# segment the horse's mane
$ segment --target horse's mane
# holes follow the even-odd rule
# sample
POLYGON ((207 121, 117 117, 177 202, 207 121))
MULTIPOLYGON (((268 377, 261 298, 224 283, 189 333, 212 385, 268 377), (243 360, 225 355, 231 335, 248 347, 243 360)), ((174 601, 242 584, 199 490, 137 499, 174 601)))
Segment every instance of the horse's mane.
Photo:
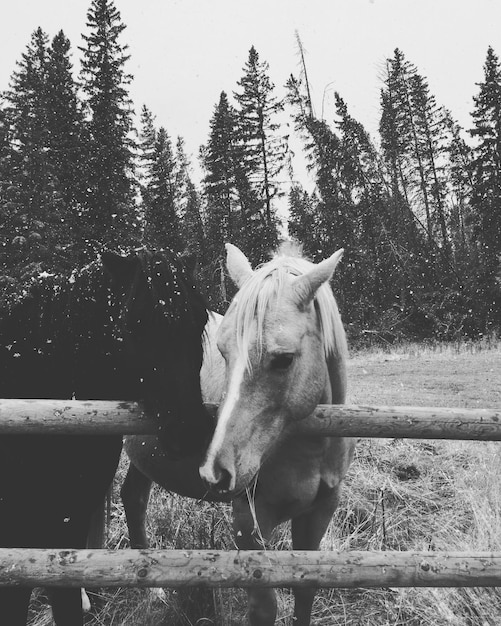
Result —
MULTIPOLYGON (((235 299, 237 342, 237 347, 241 356, 249 366, 249 353, 251 330, 255 321, 257 325, 257 347, 261 352, 263 341, 263 328, 266 311, 273 300, 278 302, 290 276, 300 276, 309 270, 314 264, 302 256, 302 247, 294 242, 285 242, 270 261, 258 267, 240 289, 235 299)), ((320 325, 325 355, 326 359, 345 356, 347 352, 347 344, 344 330, 335 298, 329 284, 325 283, 316 292, 314 303, 320 325)))
POLYGON ((206 316, 205 303, 194 287, 192 278, 176 255, 167 251, 154 251, 141 249, 132 251, 138 262, 135 275, 121 297, 113 297, 114 284, 100 259, 66 273, 36 272, 21 284, 0 286, 0 321, 0 384, 4 395, 12 385, 6 381, 14 360, 19 372, 29 372, 32 379, 32 370, 23 369, 22 363, 27 363, 26 368, 36 367, 31 355, 51 359, 50 365, 59 367, 65 376, 81 381, 98 379, 99 366, 118 372, 123 363, 124 323, 133 323, 147 314, 148 323, 141 324, 143 331, 158 337, 159 345, 167 341, 179 346, 189 335, 198 336, 194 331, 205 324, 206 316))

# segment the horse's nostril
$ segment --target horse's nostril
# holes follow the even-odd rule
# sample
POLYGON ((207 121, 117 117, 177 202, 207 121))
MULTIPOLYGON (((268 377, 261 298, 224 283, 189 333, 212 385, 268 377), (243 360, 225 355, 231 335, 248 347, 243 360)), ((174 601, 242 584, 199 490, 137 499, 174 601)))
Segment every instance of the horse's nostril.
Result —
POLYGON ((210 491, 218 493, 226 493, 232 491, 234 488, 234 474, 231 470, 231 465, 227 465, 222 458, 217 457, 207 459, 204 464, 200 467, 200 475, 203 481, 207 486, 210 491), (226 468, 230 466, 230 470, 226 468))
POLYGON ((222 467, 219 471, 218 481, 214 486, 218 491, 222 492, 226 492, 230 490, 232 479, 231 473, 227 470, 222 467))
POLYGON ((209 490, 215 493, 226 493, 232 490, 232 474, 224 468, 214 466, 211 473, 204 472, 202 468, 201 475, 204 482, 207 486, 209 490))

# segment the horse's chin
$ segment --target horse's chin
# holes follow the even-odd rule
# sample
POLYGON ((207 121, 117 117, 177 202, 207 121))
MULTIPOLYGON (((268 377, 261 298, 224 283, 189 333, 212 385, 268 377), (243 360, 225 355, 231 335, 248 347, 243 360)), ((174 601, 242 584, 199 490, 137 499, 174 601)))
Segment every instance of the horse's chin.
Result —
POLYGON ((247 498, 252 498, 256 490, 259 472, 259 468, 258 470, 249 472, 245 475, 240 478, 234 488, 230 494, 232 500, 247 493, 247 498))
POLYGON ((249 478, 243 477, 238 482, 234 489, 230 489, 218 488, 217 486, 206 483, 208 491, 212 495, 225 501, 231 501, 247 493, 247 497, 252 497, 256 488, 259 470, 249 474, 249 478))

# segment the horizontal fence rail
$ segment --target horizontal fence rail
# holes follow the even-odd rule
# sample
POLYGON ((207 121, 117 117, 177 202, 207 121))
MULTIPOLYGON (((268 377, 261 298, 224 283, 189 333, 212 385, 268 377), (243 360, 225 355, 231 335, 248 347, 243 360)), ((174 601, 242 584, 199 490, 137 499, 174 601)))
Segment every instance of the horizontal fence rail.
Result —
MULTIPOLYGON (((501 553, 469 552, 312 551, 120 550, 97 550, 0 548, 0 586, 172 587, 196 586, 217 587, 291 587, 310 586, 331 588, 430 587, 456 587, 501 586, 501 553)), ((501 441, 501 411, 485 409, 460 409, 420 407, 384 407, 345 405, 319 405, 312 415, 294 425, 296 432, 332 436, 482 440, 501 441)), ((159 421, 145 415, 139 404, 132 402, 0 399, 0 435, 78 434, 156 434, 159 421)), ((209 413, 215 418, 218 405, 208 404, 209 413)))
POLYGON ((456 587, 501 586, 501 553, 480 553, 387 552, 355 551, 344 552, 298 551, 256 551, 166 550, 65 550, 0 548, 0 586, 22 585, 26 586, 109 587, 158 587, 177 588, 187 586, 226 587, 322 587, 326 588, 383 587, 456 587))
MULTIPOLYGON (((311 416, 295 424, 294 429, 298 432, 327 436, 374 437, 378 438, 451 439, 501 441, 501 411, 488 409, 475 409, 428 407, 399 407, 344 405, 319 405, 311 416)), ((32 400, 0 399, 0 434, 103 434, 156 434, 159 421, 145 415, 138 404, 132 402, 102 401, 32 400)), ((217 413, 217 405, 206 404, 212 417, 217 413)))

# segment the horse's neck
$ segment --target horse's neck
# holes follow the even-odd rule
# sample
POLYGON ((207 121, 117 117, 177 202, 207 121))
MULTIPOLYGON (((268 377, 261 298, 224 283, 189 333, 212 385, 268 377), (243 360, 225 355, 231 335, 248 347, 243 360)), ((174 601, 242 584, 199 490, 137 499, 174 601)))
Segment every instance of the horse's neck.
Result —
POLYGON ((77 276, 75 283, 71 285, 68 296, 66 315, 68 320, 66 341, 71 348, 72 357, 65 367, 70 367, 73 380, 72 389, 76 398, 112 399, 119 397, 125 400, 140 398, 143 392, 135 362, 124 357, 124 344, 120 316, 122 305, 121 301, 111 290, 108 278, 99 267, 92 267, 90 272, 77 276))
POLYGON ((201 380, 202 397, 205 402, 219 403, 223 392, 225 373, 225 362, 217 346, 216 337, 218 329, 222 320, 222 316, 214 312, 210 312, 208 321, 205 328, 204 339, 204 355, 203 362, 200 374, 201 380))

